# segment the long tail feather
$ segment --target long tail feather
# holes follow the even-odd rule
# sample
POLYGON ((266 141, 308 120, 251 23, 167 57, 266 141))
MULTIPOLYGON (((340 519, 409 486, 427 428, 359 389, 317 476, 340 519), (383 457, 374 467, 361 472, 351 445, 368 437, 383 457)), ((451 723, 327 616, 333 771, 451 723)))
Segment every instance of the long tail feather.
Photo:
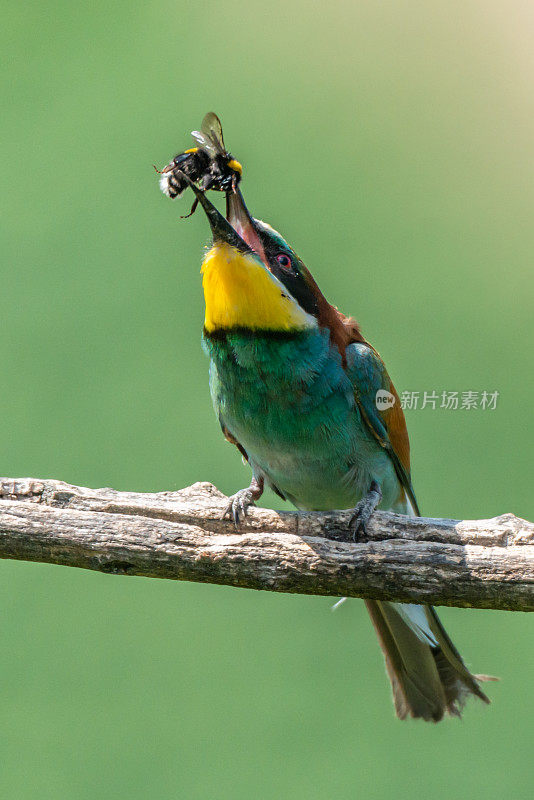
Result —
POLYGON ((375 601, 365 601, 385 657, 386 669, 391 682, 396 713, 401 720, 410 717, 438 722, 446 715, 460 716, 464 702, 471 693, 487 703, 491 702, 478 686, 477 677, 469 672, 438 618, 434 609, 428 606, 414 606, 375 601), (410 615, 414 619, 410 625, 410 615))

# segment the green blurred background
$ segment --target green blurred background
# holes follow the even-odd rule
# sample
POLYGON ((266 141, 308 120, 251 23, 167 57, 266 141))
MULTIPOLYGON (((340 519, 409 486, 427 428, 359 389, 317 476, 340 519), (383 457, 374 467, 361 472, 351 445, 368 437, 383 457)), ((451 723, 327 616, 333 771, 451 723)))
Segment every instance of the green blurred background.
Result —
MULTIPOLYGON (((497 411, 408 411, 415 486, 424 514, 479 518, 511 511, 532 520, 532 332, 534 15, 529 2, 302 2, 95 2, 87 4, 35 0, 5 5, 2 15, 4 61, 1 400, 0 429, 2 475, 59 478, 76 484, 142 491, 170 490, 207 479, 229 494, 249 479, 237 453, 224 442, 212 413, 200 337, 204 310, 198 268, 208 229, 201 214, 183 222, 190 200, 171 202, 159 192, 152 164, 162 165, 186 146, 207 109, 220 113, 228 145, 245 166, 244 191, 252 211, 281 230, 304 258, 328 297, 357 318, 388 364, 399 390, 500 390, 497 411)), ((489 688, 494 705, 469 704, 463 723, 452 720, 435 727, 395 720, 381 655, 362 603, 350 602, 332 616, 330 600, 96 574, 45 565, 1 563, 0 793, 8 798, 295 798, 530 797, 532 793, 533 627, 528 615, 442 609, 442 616, 472 669, 503 677, 489 688)))

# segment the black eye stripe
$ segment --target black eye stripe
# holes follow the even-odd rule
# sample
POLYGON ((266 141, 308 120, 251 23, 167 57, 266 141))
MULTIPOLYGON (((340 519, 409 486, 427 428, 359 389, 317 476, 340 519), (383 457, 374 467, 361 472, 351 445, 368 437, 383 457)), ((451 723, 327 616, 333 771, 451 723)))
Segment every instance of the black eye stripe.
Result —
POLYGON ((314 293, 310 288, 299 269, 297 258, 287 252, 280 249, 280 244, 276 242, 267 234, 259 231, 271 272, 276 276, 290 294, 299 304, 303 310, 312 315, 317 316, 318 312, 317 299, 314 293), (284 260, 287 259, 287 266, 284 260))

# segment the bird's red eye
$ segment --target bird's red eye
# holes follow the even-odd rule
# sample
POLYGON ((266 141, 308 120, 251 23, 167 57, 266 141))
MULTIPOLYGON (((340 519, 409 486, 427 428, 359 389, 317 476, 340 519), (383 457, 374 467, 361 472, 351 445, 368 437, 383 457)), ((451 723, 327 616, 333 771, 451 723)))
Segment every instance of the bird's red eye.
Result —
POLYGON ((279 254, 277 257, 277 261, 282 268, 286 269, 290 269, 292 265, 291 260, 286 254, 279 254))

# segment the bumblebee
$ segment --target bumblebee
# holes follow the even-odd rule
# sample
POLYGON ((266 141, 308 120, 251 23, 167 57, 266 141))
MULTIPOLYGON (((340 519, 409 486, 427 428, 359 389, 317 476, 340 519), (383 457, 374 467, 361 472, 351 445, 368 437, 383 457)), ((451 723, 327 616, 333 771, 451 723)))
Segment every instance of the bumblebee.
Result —
MULTIPOLYGON (((161 175, 160 187, 164 194, 173 199, 181 195, 188 185, 179 173, 183 173, 192 181, 198 184, 203 191, 210 189, 223 192, 235 191, 242 177, 242 167, 225 148, 221 123, 216 113, 208 112, 202 122, 200 131, 191 131, 197 146, 175 156, 173 160, 160 171, 156 169, 161 175)), ((198 203, 196 199, 190 213, 194 212, 198 203)))

